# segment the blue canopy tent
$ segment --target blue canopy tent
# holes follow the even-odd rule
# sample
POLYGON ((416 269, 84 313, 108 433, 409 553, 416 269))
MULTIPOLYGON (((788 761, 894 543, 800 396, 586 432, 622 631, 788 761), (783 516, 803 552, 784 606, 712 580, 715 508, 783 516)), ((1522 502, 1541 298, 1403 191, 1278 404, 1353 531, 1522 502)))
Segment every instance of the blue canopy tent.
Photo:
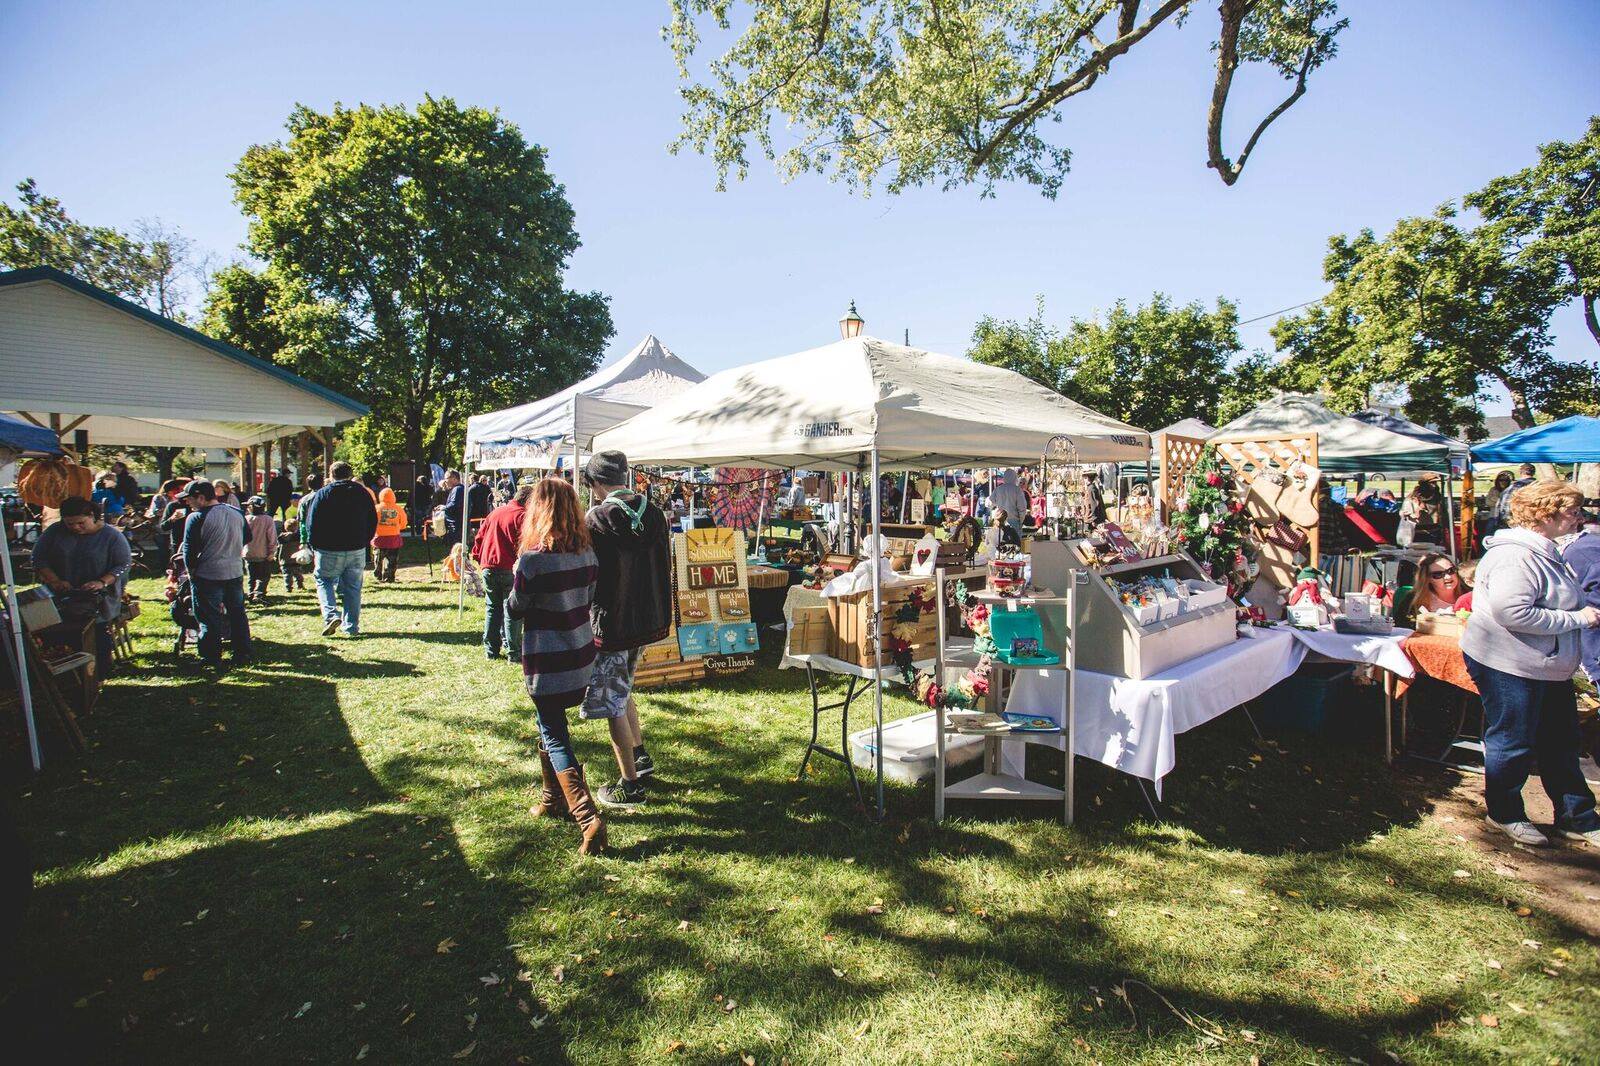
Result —
POLYGON ((1600 418, 1588 416, 1572 416, 1558 421, 1520 430, 1473 447, 1471 453, 1473 461, 1499 463, 1571 463, 1600 461, 1600 418))
MULTIPOLYGON (((11 559, 10 546, 5 521, 0 517, 0 567, 3 571, 11 666, 17 684, 29 746, 31 763, 36 772, 42 766, 27 670, 27 662, 11 559)), ((0 413, 0 465, 11 463, 20 458, 58 456, 63 453, 55 432, 0 413)))

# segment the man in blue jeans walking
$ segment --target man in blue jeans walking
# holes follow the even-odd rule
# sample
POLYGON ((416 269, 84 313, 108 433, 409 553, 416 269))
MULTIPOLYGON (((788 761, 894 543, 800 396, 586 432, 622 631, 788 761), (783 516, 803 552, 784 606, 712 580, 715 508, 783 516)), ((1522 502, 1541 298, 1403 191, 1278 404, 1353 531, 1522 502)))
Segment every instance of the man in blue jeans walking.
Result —
POLYGON ((243 550, 248 538, 248 529, 241 511, 217 500, 213 482, 198 479, 189 483, 184 497, 191 510, 183 527, 181 551, 193 590, 195 615, 199 624, 198 653, 202 660, 213 665, 221 662, 221 639, 229 637, 235 662, 246 663, 251 658, 252 648, 248 617, 245 610, 243 586, 243 550))
POLYGON ((302 504, 302 543, 310 546, 315 554, 314 576, 324 623, 323 636, 330 636, 340 629, 348 636, 358 636, 366 551, 375 534, 378 520, 375 499, 366 487, 354 481, 351 465, 340 460, 329 467, 329 481, 302 504))

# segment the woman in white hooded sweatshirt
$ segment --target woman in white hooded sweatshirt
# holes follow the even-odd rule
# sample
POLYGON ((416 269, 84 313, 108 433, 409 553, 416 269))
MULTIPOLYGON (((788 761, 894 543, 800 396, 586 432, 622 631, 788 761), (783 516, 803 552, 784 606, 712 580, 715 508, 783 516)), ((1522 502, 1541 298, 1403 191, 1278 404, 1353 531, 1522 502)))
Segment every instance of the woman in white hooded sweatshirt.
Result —
POLYGON ((1600 625, 1600 610, 1588 606, 1574 573, 1563 559, 1554 541, 1577 527, 1581 519, 1582 494, 1568 483, 1546 480, 1521 488, 1511 502, 1511 527, 1491 537, 1477 569, 1472 615, 1460 640, 1467 666, 1484 704, 1485 788, 1488 821, 1518 842, 1530 846, 1546 845, 1549 839, 1527 820, 1521 792, 1535 762, 1555 810, 1555 829, 1564 836, 1600 846, 1600 815, 1579 766, 1580 742, 1572 678, 1580 658, 1579 630, 1600 625))

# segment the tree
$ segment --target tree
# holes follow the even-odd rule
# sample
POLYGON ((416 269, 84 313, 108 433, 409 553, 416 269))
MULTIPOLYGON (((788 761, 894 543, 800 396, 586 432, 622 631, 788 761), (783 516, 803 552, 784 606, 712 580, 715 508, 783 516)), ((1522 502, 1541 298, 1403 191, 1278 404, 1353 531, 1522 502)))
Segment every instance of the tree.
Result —
POLYGON ((1561 361, 1551 356, 1550 316, 1567 297, 1559 266, 1551 258, 1520 255, 1504 227, 1484 225, 1468 231, 1455 223, 1455 210, 1447 205, 1430 217, 1404 219, 1381 241, 1368 229, 1353 238, 1332 237, 1323 272, 1333 291, 1300 315, 1280 319, 1273 329, 1274 340, 1289 357, 1280 372, 1290 385, 1326 394, 1336 409, 1350 411, 1368 405, 1379 391, 1397 386, 1406 390, 1406 416, 1449 432, 1482 428, 1477 402, 1491 381, 1506 388, 1518 426, 1534 425, 1536 411, 1559 417, 1591 393, 1596 384, 1594 367, 1561 361))
POLYGON ((1212 422, 1233 378, 1228 364, 1240 352, 1235 305, 1222 298, 1210 312, 1199 301, 1176 307, 1165 294, 1155 293, 1148 304, 1131 310, 1120 300, 1103 319, 1072 319, 1063 333, 1044 325, 1042 304, 1031 319, 1021 323, 983 318, 975 328, 970 356, 975 360, 1012 369, 1097 411, 1144 428, 1155 429, 1190 416, 1212 422))
POLYGON ((1492 180, 1481 190, 1466 197, 1464 204, 1480 212, 1489 224, 1502 227, 1518 247, 1521 259, 1547 259, 1559 265, 1569 284, 1570 296, 1580 300, 1587 328, 1595 342, 1600 345, 1600 323, 1595 306, 1600 297, 1600 116, 1591 116, 1585 136, 1573 143, 1554 142, 1540 146, 1538 163, 1511 175, 1492 180))
MULTIPOLYGON (((731 29, 732 0, 672 0, 672 18, 665 30, 684 80, 684 126, 674 150, 687 146, 714 159, 722 188, 730 171, 745 178, 751 141, 786 176, 822 172, 866 191, 880 183, 892 193, 923 184, 978 185, 987 196, 999 181, 1020 180, 1053 198, 1070 166, 1070 150, 1044 136, 1044 125, 1062 121, 1061 105, 1092 88, 1114 63, 1165 24, 1180 25, 1189 14, 1190 0, 1014 0, 749 0, 751 19, 724 54, 710 63, 705 81, 696 81, 689 65, 700 45, 702 22, 723 34, 731 29), (799 142, 778 156, 772 128, 780 117, 799 142)), ((1217 11, 1216 68, 1206 126, 1207 164, 1232 186, 1266 129, 1305 93, 1309 74, 1336 54, 1336 37, 1345 27, 1334 0, 1220 0, 1217 11), (1236 72, 1242 64, 1261 64, 1292 83, 1287 96, 1261 119, 1234 158, 1223 147, 1224 116, 1236 72)))
POLYGON ((219 301, 257 300, 267 319, 258 329, 274 336, 275 357, 309 377, 364 400, 378 421, 393 420, 403 429, 403 454, 420 462, 444 461, 446 441, 477 403, 495 395, 538 396, 557 390, 592 369, 612 329, 605 296, 563 288, 564 266, 579 244, 565 193, 545 169, 545 153, 493 111, 427 98, 414 111, 391 106, 336 107, 326 115, 302 106, 291 112, 286 141, 251 147, 232 174, 237 201, 250 218, 249 248, 266 267, 260 287, 236 272, 218 281, 219 301))

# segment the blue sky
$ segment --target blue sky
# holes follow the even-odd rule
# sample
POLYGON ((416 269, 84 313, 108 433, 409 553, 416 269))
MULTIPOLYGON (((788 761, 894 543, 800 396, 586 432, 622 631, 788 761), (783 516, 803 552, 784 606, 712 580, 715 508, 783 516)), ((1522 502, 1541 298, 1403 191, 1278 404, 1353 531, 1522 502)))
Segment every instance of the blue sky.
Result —
MULTIPOLYGON (((224 259, 235 254, 246 230, 225 175, 249 144, 278 139, 292 104, 415 103, 425 92, 498 108, 549 152, 549 164, 574 205, 583 246, 572 261, 570 283, 610 294, 616 328, 613 357, 650 332, 707 372, 831 341, 846 303, 854 298, 872 333, 959 354, 980 315, 1026 317, 1040 294, 1054 322, 1163 290, 1179 300, 1235 298, 1246 320, 1317 297, 1327 236, 1418 214, 1531 161, 1538 142, 1576 137, 1600 103, 1600 4, 1589 0, 1347 0, 1340 56, 1314 76, 1308 95, 1269 131, 1236 187, 1226 188, 1204 165, 1204 118, 1211 78, 1211 4, 1201 4, 1186 28, 1164 27, 1069 108, 1052 133, 1074 148, 1074 168, 1055 202, 1017 185, 986 201, 970 190, 861 197, 815 176, 784 185, 765 162, 723 194, 707 159, 665 151, 678 128, 677 77, 661 32, 664 2, 232 4, 30 3, 5 0, 0 37, 0 181, 32 176, 84 221, 117 225, 158 216, 224 259)), ((1259 75, 1234 95, 1233 148, 1282 84, 1259 75)), ((1591 360, 1595 350, 1573 308, 1558 315, 1558 351, 1591 360)), ((1270 347, 1269 319, 1243 329, 1246 345, 1270 347)))

